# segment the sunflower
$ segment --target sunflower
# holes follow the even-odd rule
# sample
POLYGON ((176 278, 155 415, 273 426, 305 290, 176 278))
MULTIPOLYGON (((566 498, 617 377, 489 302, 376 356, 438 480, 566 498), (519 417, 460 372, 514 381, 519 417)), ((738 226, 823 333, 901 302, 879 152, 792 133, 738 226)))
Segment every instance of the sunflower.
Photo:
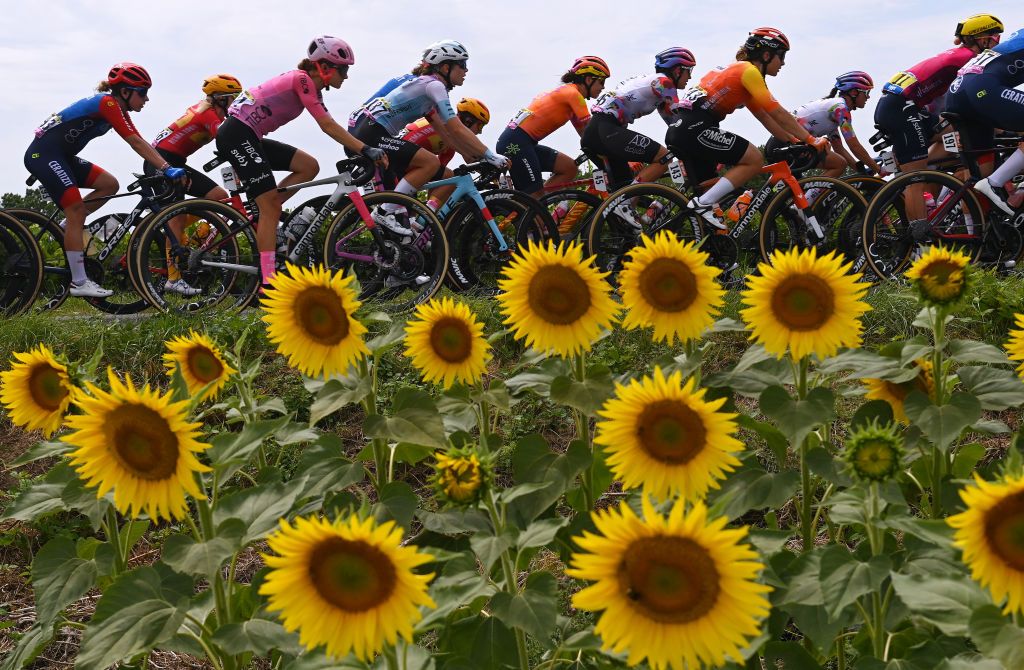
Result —
POLYGON ((847 439, 844 456, 850 471, 860 480, 881 482, 891 478, 900 470, 904 453, 902 438, 897 434, 894 424, 881 425, 873 421, 854 430, 847 439))
POLYGON ((487 473, 477 454, 470 452, 460 453, 454 451, 450 453, 438 452, 435 456, 436 461, 432 482, 438 494, 446 500, 456 504, 466 504, 476 501, 482 492, 487 479, 487 473))
POLYGON ((860 380, 867 386, 866 399, 884 400, 890 405, 895 420, 901 423, 909 422, 904 410, 904 400, 909 393, 914 390, 920 391, 932 398, 935 388, 932 361, 923 358, 914 360, 919 370, 917 377, 907 382, 898 383, 882 379, 869 378, 860 380))
POLYGON ((586 533, 573 539, 585 553, 573 553, 567 575, 594 582, 573 596, 572 605, 583 610, 603 612, 594 628, 606 648, 616 653, 628 651, 628 665, 636 665, 646 660, 654 670, 723 666, 729 657, 739 662, 741 649, 760 633, 760 620, 769 614, 770 604, 765 596, 772 588, 755 581, 762 567, 756 552, 742 541, 748 528, 726 529, 727 519, 723 517, 708 522, 706 505, 697 502, 687 514, 685 501, 677 500, 666 518, 659 514, 644 495, 642 520, 624 501, 616 508, 592 513, 599 534, 586 533))
POLYGON ((1010 338, 1006 344, 1006 348, 1009 360, 1022 361, 1016 370, 1019 376, 1024 377, 1024 315, 1020 314, 1015 314, 1015 324, 1018 328, 1009 332, 1010 338))
POLYGON ((516 338, 539 350, 566 356, 589 350, 594 339, 615 320, 618 308, 610 296, 610 286, 603 279, 607 274, 595 269, 589 259, 583 260, 581 247, 578 243, 557 245, 550 239, 545 247, 530 241, 527 250, 516 256, 503 271, 498 298, 501 309, 516 338))
POLYGON ((137 390, 128 375, 123 384, 112 370, 108 368, 109 394, 91 383, 86 383, 88 394, 77 390, 73 401, 83 413, 70 416, 66 424, 75 431, 63 437, 63 441, 75 447, 68 455, 71 464, 88 486, 98 486, 97 497, 102 497, 113 488, 115 507, 125 515, 137 516, 143 510, 154 520, 164 517, 168 519, 183 518, 187 513, 185 493, 197 497, 201 495, 194 473, 210 471, 196 457, 210 446, 196 440, 201 424, 189 422, 186 413, 187 401, 172 403, 170 392, 161 395, 147 385, 137 390))
POLYGON ((655 340, 678 338, 683 341, 699 338, 705 329, 711 325, 721 305, 724 292, 715 278, 721 271, 706 264, 708 256, 691 242, 683 243, 670 231, 662 230, 653 240, 644 234, 641 246, 634 248, 619 277, 623 304, 629 306, 623 319, 623 326, 630 329, 653 326, 655 340))
POLYGON ((483 335, 483 326, 466 304, 445 297, 442 301, 433 300, 418 306, 413 319, 406 325, 406 348, 405 353, 427 381, 435 382, 442 381, 445 388, 450 388, 455 381, 471 384, 480 379, 490 358, 490 347, 483 335))
POLYGON ((47 439, 59 429, 70 404, 73 387, 65 365, 59 362, 49 348, 42 344, 27 352, 17 352, 13 355, 18 362, 13 362, 10 370, 0 373, 0 401, 8 410, 12 423, 23 427, 27 430, 41 430, 47 439))
POLYGON ((216 397, 226 384, 230 376, 237 372, 226 363, 221 352, 208 337, 191 330, 188 337, 177 337, 164 343, 169 351, 162 356, 169 375, 173 375, 176 368, 180 368, 182 376, 190 393, 194 395, 198 393, 209 384, 209 388, 199 397, 198 401, 216 397))
POLYGON ((1024 613, 1024 477, 1008 477, 998 482, 986 482, 975 473, 976 485, 967 487, 959 493, 966 506, 965 512, 947 518, 947 523, 955 529, 954 545, 963 551, 963 559, 971 571, 973 578, 990 591, 994 601, 999 604, 1006 598, 1004 613, 1024 613))
POLYGON ((269 340, 277 346, 277 351, 288 358, 288 364, 311 377, 346 372, 350 365, 369 352, 361 337, 368 329, 352 315, 361 304, 351 286, 355 275, 342 276, 341 270, 333 274, 321 265, 313 270, 288 264, 286 272, 276 274, 262 303, 269 340))
POLYGON ((943 247, 930 247, 911 266, 905 275, 915 286, 923 303, 933 306, 947 306, 959 302, 967 293, 971 281, 970 258, 959 251, 943 247))
POLYGON ((270 570, 258 592, 269 597, 268 609, 278 612, 286 630, 299 632, 300 642, 310 650, 324 644, 329 656, 342 657, 353 651, 360 660, 369 660, 388 643, 394 645, 398 635, 411 642, 414 624, 422 618, 419 606, 437 607, 427 593, 427 586, 434 574, 415 574, 414 568, 434 560, 433 556, 420 552, 413 546, 402 546, 402 530, 389 521, 378 526, 373 518, 362 519, 353 516, 346 520, 329 521, 314 517, 296 519, 294 527, 282 518, 279 529, 268 538, 268 546, 276 555, 263 554, 270 570))
POLYGON ((788 348, 794 359, 814 354, 821 358, 832 356, 842 347, 859 346, 862 325, 859 317, 872 308, 861 299, 867 290, 867 285, 859 282, 860 274, 848 274, 849 266, 833 253, 818 258, 815 248, 801 251, 795 248, 786 252, 778 252, 773 256, 771 265, 759 264, 761 275, 747 277, 748 287, 742 294, 743 303, 749 306, 740 312, 751 331, 751 339, 761 342, 769 353, 781 358, 788 348))
POLYGON ((717 482, 741 463, 734 455, 743 449, 743 444, 734 437, 737 430, 736 414, 719 412, 726 399, 704 401, 705 389, 696 389, 693 378, 683 384, 680 370, 665 378, 660 367, 655 367, 654 376, 632 381, 627 387, 617 383, 615 397, 609 399, 597 414, 604 418, 597 423, 594 443, 604 447, 609 467, 625 488, 641 488, 662 501, 678 495, 688 502, 703 498, 709 488, 718 488, 717 482))

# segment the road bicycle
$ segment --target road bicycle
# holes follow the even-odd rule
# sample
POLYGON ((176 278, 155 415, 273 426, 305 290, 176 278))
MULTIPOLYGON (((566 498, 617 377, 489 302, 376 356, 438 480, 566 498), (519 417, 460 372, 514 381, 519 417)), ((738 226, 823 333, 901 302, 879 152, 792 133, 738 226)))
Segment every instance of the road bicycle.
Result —
POLYGON ((30 229, 18 219, 4 212, 0 212, 0 316, 12 317, 22 313, 31 306, 42 284, 43 270, 42 254, 30 229))

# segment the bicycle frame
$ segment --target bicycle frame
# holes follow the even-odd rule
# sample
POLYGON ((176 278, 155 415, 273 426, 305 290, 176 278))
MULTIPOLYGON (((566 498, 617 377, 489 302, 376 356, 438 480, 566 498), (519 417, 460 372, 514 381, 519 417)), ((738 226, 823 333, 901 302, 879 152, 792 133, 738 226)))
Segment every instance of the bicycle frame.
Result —
POLYGON ((753 197, 744 213, 734 227, 729 231, 728 235, 737 241, 752 223, 755 214, 761 211, 764 204, 776 193, 778 184, 782 183, 789 187, 793 194, 796 206, 819 240, 824 238, 824 234, 814 215, 810 211, 810 206, 803 190, 786 162, 777 162, 762 167, 760 172, 769 174, 768 179, 753 197))
POLYGON ((497 242, 499 251, 508 251, 509 248, 481 194, 475 185, 473 175, 465 174, 430 182, 422 188, 428 190, 447 185, 455 185, 455 190, 441 208, 437 211, 437 215, 442 221, 467 197, 478 207, 497 242))

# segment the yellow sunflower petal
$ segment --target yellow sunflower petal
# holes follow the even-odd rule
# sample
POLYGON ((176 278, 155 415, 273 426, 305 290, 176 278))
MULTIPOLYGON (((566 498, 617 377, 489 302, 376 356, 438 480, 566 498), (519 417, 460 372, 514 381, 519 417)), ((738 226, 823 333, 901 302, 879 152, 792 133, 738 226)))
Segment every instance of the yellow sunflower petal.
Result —
POLYGON ((602 329, 608 329, 616 319, 618 308, 610 295, 610 286, 602 279, 608 274, 597 271, 589 260, 583 258, 580 244, 556 244, 550 239, 544 247, 533 242, 503 270, 498 299, 502 311, 516 338, 539 350, 565 356, 589 350, 602 329))
POLYGON ((480 379, 491 356, 490 347, 483 335, 483 326, 467 305, 446 297, 440 301, 435 299, 418 306, 413 319, 406 325, 405 354, 428 382, 442 382, 445 388, 449 388, 457 381, 471 385, 480 379))
POLYGON ((740 312, 751 333, 750 338, 762 344, 768 352, 780 358, 789 350, 794 359, 814 354, 821 358, 832 356, 842 347, 859 346, 862 325, 859 317, 872 308, 862 300, 868 286, 858 281, 861 275, 848 273, 849 266, 834 254, 818 257, 815 249, 801 250, 795 248, 786 252, 776 252, 771 265, 760 264, 761 275, 748 277, 748 288, 742 293, 742 301, 747 307, 740 312))
POLYGON ((937 306, 949 305, 960 301, 966 294, 969 283, 970 258, 957 250, 944 247, 933 246, 928 248, 911 266, 906 275, 917 289, 922 301, 926 304, 937 306))
POLYGON ((0 373, 0 402, 7 408, 12 422, 29 430, 41 430, 47 439, 60 428, 72 399, 73 387, 65 365, 57 361, 51 350, 43 344, 27 352, 14 353, 15 361, 9 370, 0 373))
POLYGON ((226 363, 221 352, 208 336, 191 331, 187 337, 177 337, 165 343, 168 352, 163 355, 163 361, 169 375, 173 375, 176 368, 180 368, 182 376, 190 393, 196 394, 209 384, 213 384, 200 396, 199 401, 216 397, 226 384, 231 375, 238 373, 226 363))
POLYGON ((346 520, 329 521, 314 517, 298 518, 292 526, 282 519, 279 529, 267 539, 272 554, 264 554, 269 571, 259 593, 269 597, 268 609, 277 612, 286 630, 299 632, 300 642, 310 650, 324 644, 328 655, 339 658, 353 652, 360 660, 369 660, 388 643, 394 644, 399 636, 411 642, 414 624, 422 618, 421 607, 436 608, 426 590, 434 574, 417 574, 413 569, 433 560, 433 556, 419 552, 414 546, 401 546, 402 532, 391 521, 377 526, 372 518, 364 521, 354 516, 346 520))
POLYGON ((914 360, 919 370, 918 376, 913 380, 899 383, 881 379, 869 378, 861 380, 867 388, 865 398, 869 400, 884 400, 890 405, 895 421, 902 423, 909 423, 904 410, 904 400, 911 391, 918 390, 926 394, 931 398, 934 394, 934 377, 932 373, 932 361, 923 358, 914 360))
POLYGON ((1021 362, 1016 370, 1019 376, 1024 378, 1024 315, 1020 314, 1015 314, 1015 321, 1016 329, 1010 331, 1009 335, 1009 339, 1006 344, 1007 355, 1010 360, 1021 362))
POLYGON ((276 274, 262 303, 269 340, 277 346, 277 351, 288 359, 288 364, 309 376, 328 376, 335 373, 343 373, 369 351, 362 338, 367 328, 353 316, 361 304, 351 286, 355 275, 342 276, 342 271, 333 273, 321 266, 312 270, 288 264, 286 272, 276 274))

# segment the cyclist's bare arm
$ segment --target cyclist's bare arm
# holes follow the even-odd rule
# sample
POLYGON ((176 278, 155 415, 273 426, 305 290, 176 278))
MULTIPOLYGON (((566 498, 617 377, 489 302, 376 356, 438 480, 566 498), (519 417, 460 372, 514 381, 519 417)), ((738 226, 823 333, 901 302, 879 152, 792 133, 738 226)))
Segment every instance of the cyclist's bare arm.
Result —
POLYGON ((487 147, 468 129, 464 126, 457 116, 455 116, 444 123, 444 127, 451 139, 453 148, 465 158, 472 161, 481 159, 487 151, 487 147))

